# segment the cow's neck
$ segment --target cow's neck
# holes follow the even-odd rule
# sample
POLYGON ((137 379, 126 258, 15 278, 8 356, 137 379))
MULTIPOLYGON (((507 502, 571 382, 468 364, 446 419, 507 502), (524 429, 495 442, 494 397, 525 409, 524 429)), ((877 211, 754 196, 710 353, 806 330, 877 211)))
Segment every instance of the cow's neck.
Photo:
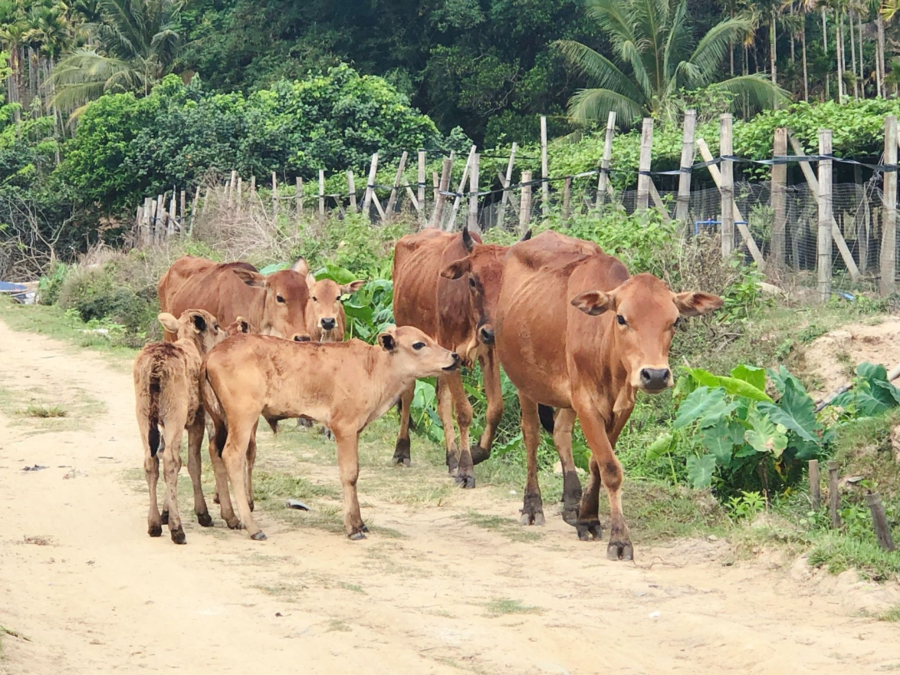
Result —
POLYGON ((635 405, 635 390, 631 385, 627 366, 622 357, 624 351, 619 343, 620 331, 616 330, 614 320, 610 320, 608 328, 612 339, 602 342, 605 346, 605 351, 603 359, 607 372, 606 374, 612 384, 607 395, 611 398, 615 396, 614 400, 610 401, 611 406, 612 415, 629 414, 635 405))
POLYGON ((367 424, 385 414, 399 399, 403 392, 413 385, 416 379, 415 377, 403 377, 395 372, 393 361, 390 354, 379 347, 370 346, 370 349, 377 351, 375 360, 376 366, 369 381, 372 386, 372 395, 370 399, 375 406, 366 423, 367 424))

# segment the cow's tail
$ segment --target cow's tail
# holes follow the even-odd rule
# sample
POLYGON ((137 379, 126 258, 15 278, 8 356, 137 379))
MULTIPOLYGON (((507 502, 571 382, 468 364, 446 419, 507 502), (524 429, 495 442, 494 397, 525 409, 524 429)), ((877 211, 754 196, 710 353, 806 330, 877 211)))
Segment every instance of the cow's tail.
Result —
POLYGON ((148 419, 149 424, 148 439, 151 457, 156 457, 160 446, 160 433, 159 429, 160 417, 160 403, 162 371, 163 364, 160 360, 154 359, 151 368, 148 386, 148 396, 149 400, 148 419))
POLYGON ((541 404, 538 405, 538 411, 541 424, 548 433, 553 434, 554 430, 554 415, 555 411, 552 407, 541 404))
POLYGON ((223 411, 210 379, 206 362, 204 361, 202 368, 202 376, 205 382, 202 388, 203 400, 206 410, 213 424, 213 429, 212 438, 219 456, 221 457, 227 438, 227 427, 223 411))

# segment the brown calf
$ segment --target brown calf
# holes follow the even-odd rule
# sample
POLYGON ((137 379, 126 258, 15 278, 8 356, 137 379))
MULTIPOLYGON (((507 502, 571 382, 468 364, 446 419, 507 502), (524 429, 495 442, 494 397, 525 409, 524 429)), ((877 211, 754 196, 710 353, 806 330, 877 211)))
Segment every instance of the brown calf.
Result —
POLYGON ((244 525, 253 540, 263 540, 265 536, 253 519, 244 480, 248 449, 255 440, 255 431, 261 414, 273 427, 279 420, 306 415, 328 426, 335 435, 344 502, 344 526, 351 539, 364 538, 365 526, 361 518, 356 489, 358 474, 358 435, 369 423, 384 414, 416 378, 435 376, 456 368, 460 357, 438 345, 420 330, 412 327, 393 327, 378 336, 378 345, 369 345, 358 340, 338 343, 297 343, 261 336, 237 336, 210 353, 204 365, 204 401, 216 399, 215 405, 206 404, 217 430, 210 448, 223 517, 233 530, 244 525), (235 494, 240 520, 234 515, 228 490, 229 481, 235 494))
POLYGON ((539 440, 539 403, 559 409, 553 424, 553 437, 564 470, 563 519, 576 527, 580 540, 598 539, 601 532, 598 513, 600 483, 606 487, 610 506, 610 534, 607 554, 610 559, 632 559, 633 550, 621 505, 622 468, 614 452, 615 442, 633 410, 636 392, 659 393, 673 383, 667 359, 678 315, 697 316, 721 307, 722 299, 702 292, 673 293, 662 280, 646 273, 631 277, 624 265, 594 244, 548 231, 527 242, 513 245, 506 259, 496 319, 497 350, 502 366, 519 391, 523 434, 528 456, 528 475, 522 512, 522 524, 542 524, 544 519, 537 475, 537 448, 539 440), (590 481, 583 497, 572 457, 572 429, 577 416, 591 451, 590 481))
POLYGON ((226 336, 219 328, 216 319, 206 311, 193 309, 184 311, 178 319, 167 313, 161 313, 158 318, 165 328, 178 336, 174 343, 153 343, 145 346, 136 358, 133 369, 137 419, 144 448, 144 466, 150 497, 148 532, 151 536, 161 536, 163 523, 168 523, 172 540, 177 544, 185 544, 185 537, 177 505, 177 479, 181 464, 180 450, 183 431, 188 430, 189 445, 188 466, 194 493, 194 509, 201 526, 212 525, 200 482, 200 451, 204 428, 204 413, 200 403, 199 380, 202 358, 211 348, 226 336), (157 489, 160 455, 162 455, 166 486, 165 507, 161 517, 157 503, 157 489))
POLYGON ((339 342, 344 339, 346 319, 344 310, 341 300, 342 296, 354 293, 360 289, 366 283, 362 280, 357 280, 345 285, 340 285, 334 281, 329 279, 316 280, 313 274, 309 273, 306 278, 310 296, 307 306, 306 313, 307 329, 313 342, 339 342))

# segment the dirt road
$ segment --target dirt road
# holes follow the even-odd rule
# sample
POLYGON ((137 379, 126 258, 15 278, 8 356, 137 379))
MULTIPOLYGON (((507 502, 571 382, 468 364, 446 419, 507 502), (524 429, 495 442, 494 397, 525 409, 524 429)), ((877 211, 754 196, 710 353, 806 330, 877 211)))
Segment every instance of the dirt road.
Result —
MULTIPOLYGON (((538 541, 516 541, 503 532, 477 527, 458 516, 472 506, 508 518, 516 517, 514 497, 502 502, 483 489, 452 496, 445 505, 417 508, 368 495, 364 470, 360 491, 364 512, 401 537, 375 533, 360 543, 321 529, 298 527, 263 512, 259 518, 270 539, 259 544, 224 528, 212 503, 216 527, 204 531, 185 517, 188 546, 146 536, 146 499, 124 475, 141 464, 130 375, 99 357, 41 337, 14 333, 0 322, 0 385, 5 403, 0 416, 0 624, 3 628, 0 673, 49 673, 457 673, 858 673, 900 669, 900 642, 896 625, 859 617, 857 609, 869 599, 880 600, 890 590, 809 576, 800 566, 773 569, 759 562, 723 566, 728 547, 724 542, 680 541, 667 548, 637 549, 638 564, 606 562, 604 545, 578 543, 570 527, 551 517, 538 541), (84 419, 32 424, 14 409, 15 393, 54 397, 71 409, 84 410, 84 419)), ((337 486, 336 469, 320 478, 337 486)))

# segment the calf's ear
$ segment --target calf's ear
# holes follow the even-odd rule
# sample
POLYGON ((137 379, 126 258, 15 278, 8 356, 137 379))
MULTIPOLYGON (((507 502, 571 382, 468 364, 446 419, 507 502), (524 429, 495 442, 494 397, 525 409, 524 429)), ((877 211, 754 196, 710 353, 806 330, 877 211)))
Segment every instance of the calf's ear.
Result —
POLYGON ((681 314, 687 316, 695 316, 702 315, 720 308, 723 306, 723 300, 719 297, 708 293, 700 292, 686 292, 674 294, 674 301, 676 306, 681 314))
POLYGON ((460 278, 471 270, 471 262, 467 257, 449 264, 441 272, 441 276, 444 278, 454 280, 460 278))
POLYGON ((241 316, 238 316, 236 319, 237 326, 240 333, 249 334, 251 331, 251 325, 248 320, 241 316))
POLYGON ((265 277, 258 273, 246 269, 238 268, 230 270, 243 281, 248 286, 259 288, 264 288, 266 284, 265 277))
POLYGON ((606 311, 615 309, 615 302, 613 296, 598 290, 583 292, 572 299, 571 304, 581 311, 593 316, 600 315, 606 311))
POLYGON ((195 312, 190 314, 190 319, 193 325, 196 332, 199 333, 206 331, 208 328, 208 324, 205 317, 199 312, 195 312))
POLYGON ((176 317, 169 313, 162 313, 158 315, 158 319, 166 331, 177 335, 179 323, 176 317))
POLYGON ((388 332, 383 332, 378 337, 378 342, 382 347, 385 351, 392 352, 396 349, 396 338, 392 333, 388 332))
POLYGON ((306 284, 310 294, 313 294, 316 283, 316 279, 314 275, 310 272, 308 272, 305 278, 306 284))
POLYGON ((341 286, 341 295, 349 295, 354 293, 360 290, 364 286, 366 282, 363 280, 355 280, 350 283, 341 286))
POLYGON ((310 272, 309 267, 307 261, 301 256, 294 262, 290 269, 295 272, 304 276, 310 272))

